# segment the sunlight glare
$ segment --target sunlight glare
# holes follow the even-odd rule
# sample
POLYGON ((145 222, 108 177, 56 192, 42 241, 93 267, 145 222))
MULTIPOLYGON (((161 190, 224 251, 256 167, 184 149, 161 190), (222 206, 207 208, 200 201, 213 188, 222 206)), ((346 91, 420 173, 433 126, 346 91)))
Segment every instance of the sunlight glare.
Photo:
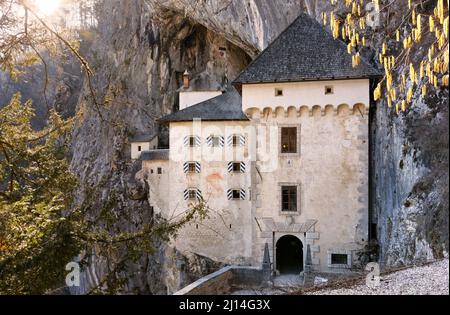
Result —
POLYGON ((59 8, 60 4, 60 0, 35 0, 36 5, 39 11, 43 14, 47 15, 51 15, 59 8))

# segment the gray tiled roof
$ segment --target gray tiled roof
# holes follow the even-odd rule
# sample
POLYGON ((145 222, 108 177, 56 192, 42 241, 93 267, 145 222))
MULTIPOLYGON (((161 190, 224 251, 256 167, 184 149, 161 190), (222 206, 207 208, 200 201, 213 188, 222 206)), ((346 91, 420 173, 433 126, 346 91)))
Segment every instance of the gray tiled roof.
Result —
POLYGON ((169 160, 170 150, 166 149, 168 150, 157 150, 145 151, 141 153, 141 155, 140 160, 145 161, 150 161, 163 160, 161 161, 169 160))
POLYGON ((302 13, 271 45, 240 74, 233 84, 238 85, 247 83, 270 82, 285 82, 294 81, 360 78, 378 77, 381 73, 375 68, 364 61, 354 69, 352 65, 352 57, 348 54, 346 45, 343 41, 334 39, 330 33, 326 31, 322 25, 307 14, 302 13))
POLYGON ((153 141, 157 136, 158 138, 158 134, 147 135, 145 134, 138 134, 131 137, 130 138, 130 142, 149 142, 153 141))
POLYGON ((195 119, 200 119, 206 121, 237 121, 248 120, 248 117, 242 112, 242 100, 240 94, 232 86, 228 91, 223 94, 211 99, 164 117, 158 121, 162 123, 192 121, 195 119))

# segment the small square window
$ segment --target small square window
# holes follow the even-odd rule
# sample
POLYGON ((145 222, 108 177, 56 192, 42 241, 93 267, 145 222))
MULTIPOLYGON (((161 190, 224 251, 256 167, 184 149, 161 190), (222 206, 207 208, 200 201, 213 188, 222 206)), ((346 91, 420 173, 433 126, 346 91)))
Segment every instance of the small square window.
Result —
POLYGON ((189 193, 188 198, 191 200, 197 199, 197 191, 195 189, 191 189, 190 191, 189 189, 189 193))
POLYGON ((348 265, 348 255, 346 254, 331 254, 331 264, 334 265, 348 265))
POLYGON ((232 199, 236 200, 240 200, 241 198, 241 191, 239 190, 233 190, 232 193, 232 199))
POLYGON ((276 97, 280 97, 284 95, 283 90, 281 89, 275 89, 275 95, 276 97))
POLYGON ((196 173, 196 164, 194 163, 189 163, 188 166, 188 172, 191 173, 196 173))
POLYGON ((233 173, 241 173, 241 163, 233 163, 233 173))
POLYGON ((330 95, 334 94, 334 88, 331 86, 326 86, 325 89, 325 95, 330 95))

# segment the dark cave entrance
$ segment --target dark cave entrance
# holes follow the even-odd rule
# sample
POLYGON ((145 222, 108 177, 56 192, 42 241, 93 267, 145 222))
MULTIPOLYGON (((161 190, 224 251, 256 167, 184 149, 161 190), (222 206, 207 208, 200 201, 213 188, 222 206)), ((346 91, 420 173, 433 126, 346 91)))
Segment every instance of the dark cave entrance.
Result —
POLYGON ((286 235, 278 240, 276 247, 276 260, 277 270, 282 274, 300 274, 303 270, 303 245, 301 241, 296 237, 291 235, 286 235))

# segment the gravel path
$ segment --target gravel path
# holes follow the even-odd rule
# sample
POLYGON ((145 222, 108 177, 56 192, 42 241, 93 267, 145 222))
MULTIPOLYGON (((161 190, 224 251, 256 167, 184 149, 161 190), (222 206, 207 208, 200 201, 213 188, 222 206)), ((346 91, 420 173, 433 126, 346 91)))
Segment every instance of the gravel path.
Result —
POLYGON ((413 268, 382 276, 380 286, 373 290, 365 285, 357 285, 351 288, 333 289, 328 289, 307 293, 307 295, 449 295, 449 260, 448 259, 426 266, 413 268))

